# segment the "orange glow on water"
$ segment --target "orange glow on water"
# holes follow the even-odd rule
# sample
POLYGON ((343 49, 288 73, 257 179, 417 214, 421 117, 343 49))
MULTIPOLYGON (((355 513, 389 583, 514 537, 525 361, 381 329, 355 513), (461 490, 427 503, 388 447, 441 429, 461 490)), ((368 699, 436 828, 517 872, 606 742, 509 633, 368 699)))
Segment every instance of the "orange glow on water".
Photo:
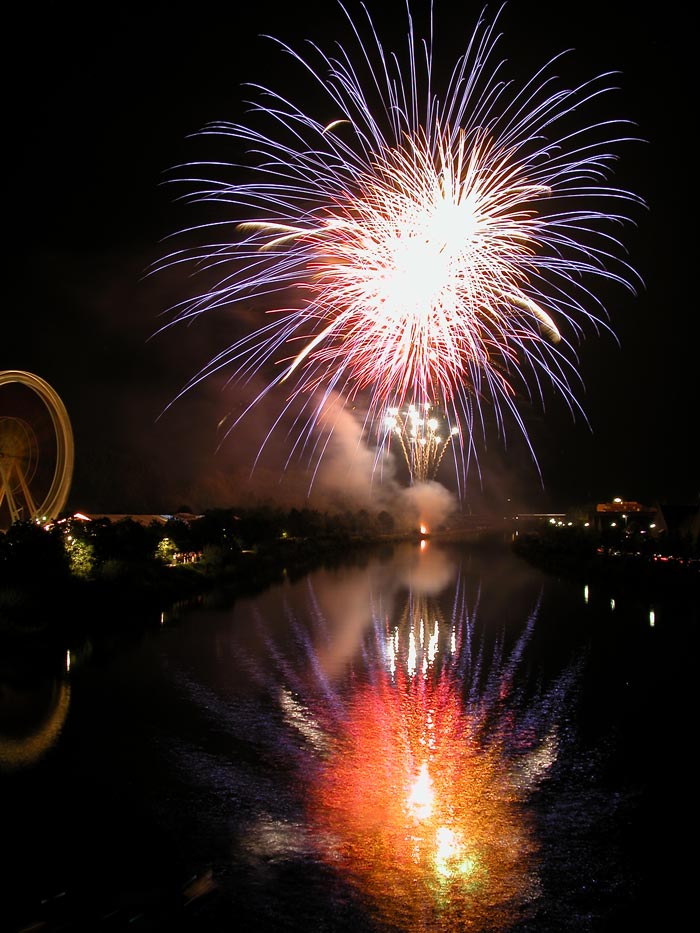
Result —
POLYGON ((360 689, 350 701, 344 731, 309 792, 309 818, 317 838, 327 840, 322 856, 371 897, 379 916, 401 929, 425 929, 427 915, 439 919, 441 931, 497 928, 536 888, 533 858, 537 850, 531 826, 521 806, 524 796, 500 742, 480 741, 478 716, 466 712, 448 677, 441 677, 434 683, 401 675, 395 683, 388 674, 382 681, 360 689))

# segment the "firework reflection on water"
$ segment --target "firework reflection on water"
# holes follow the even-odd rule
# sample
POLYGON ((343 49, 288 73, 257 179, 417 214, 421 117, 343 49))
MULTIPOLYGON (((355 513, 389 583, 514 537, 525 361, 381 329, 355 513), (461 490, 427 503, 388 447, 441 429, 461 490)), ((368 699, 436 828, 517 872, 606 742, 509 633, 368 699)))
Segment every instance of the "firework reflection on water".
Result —
POLYGON ((349 610, 351 638, 343 638, 344 624, 326 618, 317 602, 314 633, 297 630, 298 656, 277 653, 275 660, 279 678, 274 688, 265 674, 267 689, 273 689, 288 727, 301 741, 303 824, 282 833, 280 825, 261 822, 250 836, 250 845, 289 848, 292 840, 356 891, 377 921, 391 929, 504 930, 536 901, 539 892, 537 828, 527 803, 557 759, 559 719, 576 672, 566 669, 546 688, 527 683, 522 670, 538 616, 538 598, 517 633, 505 624, 487 634, 478 622, 480 590, 475 580, 463 579, 447 554, 431 546, 415 550, 406 564, 402 587, 367 601, 363 620, 360 598, 349 610), (456 595, 448 608, 441 604, 440 588, 449 584, 456 595))

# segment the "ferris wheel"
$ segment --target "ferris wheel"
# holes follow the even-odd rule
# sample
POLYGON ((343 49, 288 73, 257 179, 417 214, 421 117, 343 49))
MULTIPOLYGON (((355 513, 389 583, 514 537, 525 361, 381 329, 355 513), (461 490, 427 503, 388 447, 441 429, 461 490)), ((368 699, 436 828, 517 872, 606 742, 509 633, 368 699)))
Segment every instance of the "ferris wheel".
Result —
POLYGON ((31 373, 17 370, 0 371, 0 528, 8 528, 15 521, 42 521, 56 518, 65 506, 72 481, 74 462, 74 442, 71 424, 65 406, 56 392, 45 380, 31 373))

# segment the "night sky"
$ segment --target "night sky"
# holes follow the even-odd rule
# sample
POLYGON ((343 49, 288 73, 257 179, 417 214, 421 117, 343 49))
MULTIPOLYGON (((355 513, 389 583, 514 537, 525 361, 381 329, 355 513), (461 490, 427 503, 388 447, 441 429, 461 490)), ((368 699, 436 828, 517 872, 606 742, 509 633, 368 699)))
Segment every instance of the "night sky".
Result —
MULTIPOLYGON (((241 405, 218 378, 166 408, 190 377, 229 342, 234 322, 221 315, 172 328, 151 339, 170 307, 195 288, 185 271, 143 276, 169 250, 169 237, 192 220, 172 186, 164 183, 172 166, 200 156, 195 133, 211 120, 241 120, 246 81, 259 82, 294 96, 296 74, 265 32, 298 46, 312 38, 326 49, 335 38, 348 39, 347 25, 331 0, 319 18, 317 4, 199 3, 36 3, 6 20, 6 43, 16 46, 5 77, 6 228, 5 269, 7 287, 0 347, 0 369, 25 369, 46 379, 64 400, 75 434, 76 465, 69 507, 98 512, 197 510, 272 497, 285 504, 304 504, 309 478, 293 463, 281 470, 291 443, 283 431, 273 438, 251 480, 249 464, 274 413, 265 410, 220 447, 219 423, 241 405)), ((698 332, 692 226, 695 144, 688 139, 689 29, 677 4, 649 14, 637 3, 594 0, 580 5, 511 1, 499 19, 508 74, 527 76, 555 54, 572 48, 561 69, 580 81, 615 70, 620 91, 609 95, 605 112, 632 120, 646 142, 625 147, 612 182, 640 194, 649 206, 623 234, 632 263, 646 283, 636 297, 617 287, 605 297, 616 338, 588 327, 578 355, 583 388, 577 391, 590 424, 553 399, 527 423, 542 473, 541 482, 520 440, 510 437, 507 449, 493 436, 467 489, 466 509, 497 508, 509 498, 524 508, 561 508, 620 496, 645 502, 698 502, 700 470, 693 460, 698 418, 698 332)), ((318 506, 371 503, 369 457, 347 476, 347 451, 333 447, 309 502, 318 506)), ((482 4, 435 0, 435 46, 449 67, 467 46, 482 4)), ((375 20, 386 46, 404 48, 406 23, 403 0, 381 0, 375 20)), ((446 488, 454 484, 448 469, 439 475, 446 488)))

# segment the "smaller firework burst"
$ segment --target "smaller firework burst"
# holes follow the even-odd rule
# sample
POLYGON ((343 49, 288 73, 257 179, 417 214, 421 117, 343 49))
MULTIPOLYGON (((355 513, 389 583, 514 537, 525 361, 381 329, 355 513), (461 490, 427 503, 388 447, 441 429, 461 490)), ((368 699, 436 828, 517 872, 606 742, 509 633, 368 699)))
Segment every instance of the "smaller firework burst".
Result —
POLYGON ((392 439, 396 439, 400 447, 408 467, 412 484, 434 480, 443 457, 452 440, 459 435, 459 430, 456 426, 450 427, 443 414, 429 404, 419 405, 412 403, 403 410, 392 408, 387 410, 382 427, 383 434, 391 435, 386 439, 386 447, 390 446, 392 439))

